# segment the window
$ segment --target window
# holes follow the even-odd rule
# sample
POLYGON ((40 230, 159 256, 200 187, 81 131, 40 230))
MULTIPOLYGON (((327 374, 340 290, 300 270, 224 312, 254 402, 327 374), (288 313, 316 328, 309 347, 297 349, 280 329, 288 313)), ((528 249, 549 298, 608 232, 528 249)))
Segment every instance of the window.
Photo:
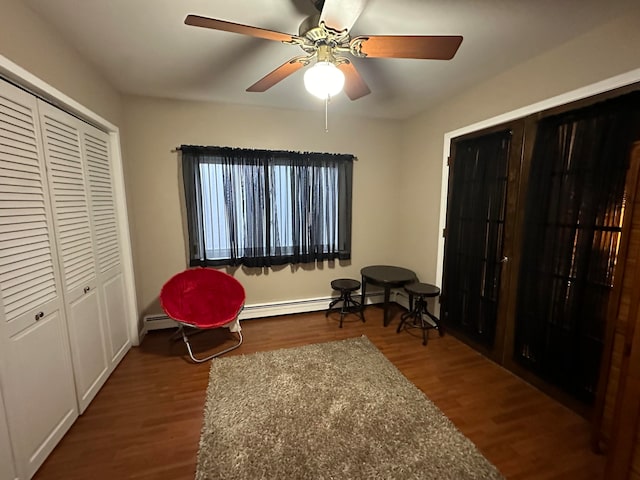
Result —
POLYGON ((250 267, 257 267, 350 258, 351 242, 351 195, 353 155, 347 155, 239 149, 220 147, 182 146, 182 167, 188 219, 190 262, 192 266, 244 265, 250 267))

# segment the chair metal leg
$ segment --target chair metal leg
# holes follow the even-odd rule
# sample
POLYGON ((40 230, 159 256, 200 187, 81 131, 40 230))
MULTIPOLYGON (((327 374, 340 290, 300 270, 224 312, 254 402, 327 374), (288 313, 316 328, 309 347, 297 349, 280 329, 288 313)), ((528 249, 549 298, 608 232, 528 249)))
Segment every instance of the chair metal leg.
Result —
POLYGON ((365 320, 364 316, 361 302, 354 300, 350 294, 348 299, 351 305, 352 309, 351 311, 360 317, 364 324, 365 320))
POLYGON ((180 322, 177 329, 170 338, 170 341, 177 341, 182 338, 183 335, 186 334, 188 337, 204 333, 207 330, 197 328, 191 326, 187 327, 186 333, 185 333, 185 325, 180 322))
POLYGON ((243 341, 243 337, 241 332, 235 332, 238 337, 238 343, 228 348, 221 351, 200 359, 195 357, 192 350, 188 337, 184 330, 183 326, 181 324, 180 329, 182 336, 183 340, 187 347, 188 353, 193 362, 198 363, 203 363, 217 357, 229 352, 237 348, 241 345, 243 341))
POLYGON ((431 327, 427 325, 423 316, 425 314, 431 317, 431 314, 428 312, 426 300, 422 296, 418 296, 412 309, 401 315, 401 320, 397 328, 396 332, 399 333, 405 325, 410 328, 414 327, 421 328, 423 339, 422 345, 427 346, 428 336, 428 331, 431 327), (406 323, 408 319, 410 322, 406 323))
POLYGON ((406 312, 401 315, 401 319, 396 331, 398 334, 407 320, 416 317, 416 309, 413 308, 413 301, 411 301, 411 308, 406 312))
POLYGON ((343 300, 343 297, 341 296, 331 302, 325 314, 326 318, 328 316, 332 308, 339 302, 343 300))
POLYGON ((341 313, 339 328, 342 328, 344 316, 351 312, 355 313, 355 308, 360 306, 356 304, 356 303, 351 297, 350 292, 346 292, 343 296, 343 302, 340 311, 340 315, 341 313))
MULTIPOLYGON (((420 327, 422 329, 423 337, 423 346, 427 346, 427 340, 428 336, 427 331, 428 328, 426 324, 423 316, 422 313, 419 315, 421 324, 420 327)), ((426 312, 426 307, 425 310, 426 312)))
POLYGON ((350 302, 351 298, 349 292, 344 292, 341 298, 342 299, 342 303, 340 311, 340 319, 339 328, 343 328, 343 322, 344 316, 348 314, 350 312, 349 307, 350 302))
POLYGON ((425 313, 432 319, 436 326, 435 328, 438 330, 440 336, 442 337, 444 335, 444 331, 441 323, 439 318, 434 315, 427 310, 425 310, 425 313))
POLYGON ((340 311, 340 320, 339 327, 342 328, 343 324, 343 320, 346 315, 350 313, 353 313, 359 316, 364 323, 365 319, 362 308, 362 304, 353 299, 350 292, 341 292, 341 296, 332 301, 325 313, 326 318, 333 311, 340 311), (342 302, 339 308, 333 308, 338 302, 342 302))

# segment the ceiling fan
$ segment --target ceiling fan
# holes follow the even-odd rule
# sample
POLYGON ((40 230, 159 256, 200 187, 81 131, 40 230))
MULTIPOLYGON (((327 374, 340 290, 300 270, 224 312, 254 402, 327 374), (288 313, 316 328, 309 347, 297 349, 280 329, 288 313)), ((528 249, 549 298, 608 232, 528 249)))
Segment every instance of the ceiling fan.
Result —
POLYGON ((303 55, 295 56, 266 75, 248 88, 247 92, 264 92, 276 84, 316 59, 316 65, 305 73, 305 85, 310 92, 319 97, 326 99, 344 88, 346 94, 353 101, 372 92, 360 75, 347 55, 359 58, 392 58, 449 60, 455 55, 462 41, 463 36, 424 36, 368 35, 350 36, 350 30, 364 9, 368 0, 312 0, 319 13, 306 18, 300 26, 298 36, 251 26, 195 15, 188 15, 185 20, 185 24, 205 28, 242 34, 298 46, 304 51, 303 55), (319 71, 330 75, 319 80, 313 76, 319 71), (330 86, 332 74, 335 78, 336 86, 330 86))

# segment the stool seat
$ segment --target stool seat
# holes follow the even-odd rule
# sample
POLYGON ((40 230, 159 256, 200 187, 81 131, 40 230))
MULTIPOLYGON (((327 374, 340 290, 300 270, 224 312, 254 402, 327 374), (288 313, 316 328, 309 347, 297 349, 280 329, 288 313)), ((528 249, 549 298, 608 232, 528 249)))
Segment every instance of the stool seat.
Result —
POLYGON ((427 298, 437 297, 440 293, 439 287, 429 284, 416 282, 411 284, 405 285, 404 289, 409 295, 409 311, 405 313, 401 316, 401 321, 397 329, 398 334, 403 327, 408 328, 418 328, 422 329, 423 337, 423 345, 427 345, 427 332, 430 328, 438 330, 440 337, 444 334, 438 318, 428 311, 428 305, 427 298), (425 315, 431 319, 431 322, 424 319, 425 315), (410 318, 412 322, 407 322, 410 318), (414 295, 416 298, 414 304, 414 295))
POLYGON ((405 290, 409 293, 415 295, 421 295, 425 297, 436 297, 440 295, 440 290, 437 286, 429 284, 416 282, 405 286, 405 290))
POLYGON ((341 278, 343 279, 338 279, 331 281, 331 285, 332 289, 340 291, 345 291, 352 292, 360 288, 361 284, 359 281, 352 279, 341 278))
POLYGON ((340 292, 340 296, 331 302, 325 314, 326 318, 333 311, 340 311, 340 328, 342 328, 344 316, 350 313, 354 313, 361 317, 363 323, 365 320, 362 311, 361 303, 352 298, 351 293, 359 289, 361 285, 360 281, 346 278, 342 278, 331 281, 331 288, 340 292), (340 308, 334 306, 340 302, 342 303, 340 308))

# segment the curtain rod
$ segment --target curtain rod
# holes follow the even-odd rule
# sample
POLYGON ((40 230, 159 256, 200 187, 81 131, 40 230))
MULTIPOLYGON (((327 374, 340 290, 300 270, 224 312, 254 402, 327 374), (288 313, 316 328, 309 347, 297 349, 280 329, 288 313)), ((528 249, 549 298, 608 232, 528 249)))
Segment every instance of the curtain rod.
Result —
MULTIPOLYGON (((181 147, 179 146, 177 147, 175 147, 172 151, 171 149, 171 153, 176 153, 182 151, 181 147)), ((357 156, 353 155, 353 161, 357 161, 359 160, 357 156)))

